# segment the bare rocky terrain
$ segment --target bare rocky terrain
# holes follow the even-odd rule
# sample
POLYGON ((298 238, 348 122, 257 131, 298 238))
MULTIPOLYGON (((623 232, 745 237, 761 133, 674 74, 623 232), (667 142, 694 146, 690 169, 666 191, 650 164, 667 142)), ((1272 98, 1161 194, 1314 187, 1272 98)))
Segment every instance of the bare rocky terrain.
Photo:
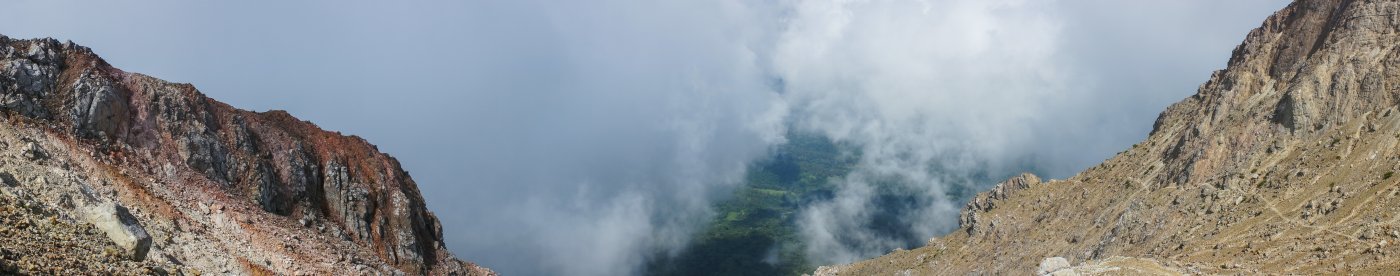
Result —
POLYGON ((443 245, 441 225, 427 208, 415 182, 396 160, 362 139, 322 130, 283 111, 253 112, 237 109, 206 97, 189 84, 173 83, 113 68, 86 47, 50 39, 16 39, 0 36, 0 161, 0 274, 117 274, 198 275, 207 274, 346 275, 493 275, 491 271, 457 259, 443 245))
POLYGON ((1100 164, 1064 180, 1042 180, 1032 175, 1017 176, 978 196, 963 209, 959 231, 930 240, 925 247, 894 252, 868 261, 820 268, 815 275, 1002 275, 1051 274, 1055 275, 1292 274, 1400 275, 1400 174, 1400 40, 1400 2, 1371 0, 1298 0, 1270 17, 1235 49, 1226 69, 1215 72, 1196 94, 1173 105, 1160 115, 1147 139, 1100 164))

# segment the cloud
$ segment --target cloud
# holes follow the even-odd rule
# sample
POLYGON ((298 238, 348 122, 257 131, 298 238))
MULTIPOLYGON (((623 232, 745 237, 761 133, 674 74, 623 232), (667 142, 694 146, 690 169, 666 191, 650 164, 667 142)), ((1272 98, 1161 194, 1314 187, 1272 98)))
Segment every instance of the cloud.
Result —
POLYGON ((822 263, 843 263, 871 257, 951 231, 968 191, 980 191, 1004 177, 1027 170, 1054 177, 1065 177, 1140 139, 1158 110, 1192 92, 1192 88, 1209 74, 1210 64, 1222 65, 1231 46, 1281 1, 1224 4, 1196 2, 1133 4, 1099 1, 1034 1, 1012 0, 980 1, 882 1, 798 0, 777 42, 772 68, 786 82, 784 98, 791 106, 796 126, 860 145, 864 154, 855 172, 840 181, 835 197, 805 208, 799 222, 810 255, 822 263), (1192 15, 1209 14, 1221 17, 1199 20, 1192 15), (1195 62, 1190 63, 1162 54, 1177 54, 1195 62))
POLYGON ((501 103, 497 95, 485 95, 489 105, 504 105, 509 109, 494 111, 478 123, 469 118, 457 121, 456 126, 489 125, 499 128, 476 130, 487 137, 461 137, 469 155, 509 157, 469 161, 489 168, 469 170, 467 185, 484 188, 469 199, 483 203, 452 206, 457 250, 486 264, 504 267, 507 272, 528 275, 632 275, 650 253, 680 250, 695 229, 708 221, 711 201, 737 184, 749 162, 766 154, 770 146, 782 142, 787 108, 767 81, 754 43, 766 33, 753 10, 740 1, 666 2, 619 0, 602 3, 532 2, 547 23, 535 32, 550 33, 551 48, 540 52, 511 50, 510 55, 552 57, 537 64, 509 64, 518 67, 481 77, 467 77, 469 82, 517 93, 501 103), (495 252, 526 252, 528 258, 495 252))
POLYGON ((214 98, 256 110, 283 109, 330 129, 363 136, 397 157, 412 171, 432 209, 441 217, 449 248, 462 257, 512 275, 630 275, 650 252, 677 250, 709 216, 708 206, 736 185, 746 165, 780 142, 788 127, 817 132, 861 146, 864 158, 831 200, 806 208, 800 223, 814 257, 829 263, 867 257, 952 229, 960 203, 953 195, 985 187, 1000 176, 1028 169, 1061 178, 1099 161, 1143 138, 1159 110, 1187 95, 1223 63, 1242 36, 1285 1, 1179 1, 887 0, 669 1, 609 0, 582 2, 529 0, 444 2, 246 1, 231 2, 147 1, 98 2, 20 0, 0 12, 10 23, 0 26, 0 33, 16 37, 54 36, 90 46, 119 68, 193 84, 214 98), (893 231, 872 229, 870 221, 888 222, 893 231))
POLYGON ((1042 1, 829 1, 798 1, 785 33, 779 36, 773 66, 786 83, 785 99, 792 105, 797 126, 861 145, 863 154, 856 171, 844 179, 834 199, 805 208, 800 224, 811 255, 823 263, 848 262, 904 246, 910 238, 878 232, 872 221, 881 213, 893 210, 881 209, 877 182, 895 186, 919 204, 901 218, 913 237, 928 237, 954 228, 959 199, 949 196, 954 189, 973 189, 987 184, 974 181, 977 174, 1015 169, 1034 145, 1038 115, 1063 106, 1080 91, 1066 89, 1073 70, 1057 59, 1061 24, 1042 1))

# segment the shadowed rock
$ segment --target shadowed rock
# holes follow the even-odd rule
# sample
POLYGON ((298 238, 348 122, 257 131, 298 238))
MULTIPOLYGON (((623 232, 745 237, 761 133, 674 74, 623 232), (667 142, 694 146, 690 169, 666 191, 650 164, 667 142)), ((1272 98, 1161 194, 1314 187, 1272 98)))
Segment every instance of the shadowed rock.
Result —
POLYGON ((105 233, 124 253, 136 260, 143 260, 150 248, 152 242, 151 238, 135 217, 123 206, 110 202, 106 202, 83 207, 86 220, 105 233))

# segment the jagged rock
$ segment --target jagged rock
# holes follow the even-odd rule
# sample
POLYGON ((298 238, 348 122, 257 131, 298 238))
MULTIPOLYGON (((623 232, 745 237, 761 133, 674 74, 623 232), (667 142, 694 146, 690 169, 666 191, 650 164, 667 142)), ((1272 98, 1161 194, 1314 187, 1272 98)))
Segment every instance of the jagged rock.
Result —
POLYGON ((75 100, 70 114, 79 134, 90 137, 96 137, 109 138, 125 128, 129 115, 127 93, 123 93, 112 79, 94 75, 100 73, 88 71, 82 74, 73 86, 73 96, 75 100))
POLYGON ((151 247, 152 239, 136 218, 123 206, 110 202, 106 202, 84 207, 85 219, 103 232, 122 250, 125 255, 137 260, 143 260, 151 247))
POLYGON ((439 221, 428 209, 417 186, 395 159, 360 138, 323 130, 284 111, 250 112, 210 99, 188 84, 173 83, 112 67, 86 47, 50 39, 16 40, 0 35, 0 110, 8 121, 0 126, 0 141, 21 146, 0 158, 0 169, 14 169, 18 178, 55 180, 21 184, 15 192, 37 192, 46 205, 80 205, 90 196, 105 201, 119 201, 139 217, 155 219, 145 227, 157 236, 184 237, 182 242, 166 246, 191 247, 164 251, 203 271, 226 271, 233 274, 270 271, 281 275, 308 270, 320 275, 343 271, 332 262, 285 263, 282 259, 315 260, 353 254, 367 265, 366 274, 493 274, 487 270, 457 259, 445 248, 439 221), (291 244, 265 244, 287 236, 310 237, 291 244), (58 145, 47 153, 37 145, 58 145), (203 233, 224 231, 221 236, 203 233), (188 238, 196 230, 199 238, 188 238))
POLYGON ((44 111, 39 99, 45 96, 55 85, 58 69, 54 61, 58 59, 52 51, 46 49, 52 46, 52 41, 38 40, 27 43, 15 43, 16 45, 5 45, 0 47, 3 58, 0 62, 0 110, 13 111, 29 117, 46 117, 48 113, 44 111), (22 52, 16 49, 17 46, 27 48, 22 52))
POLYGON ((1041 183, 1040 178, 1030 173, 1024 173, 998 184, 989 191, 984 193, 973 199, 968 203, 967 208, 982 211, 988 211, 996 207, 997 201, 1006 199, 1015 193, 1041 183))
POLYGON ((1045 256, 1071 256, 1084 262, 1071 271, 1087 275, 1273 274, 1288 275, 1345 274, 1380 274, 1400 270, 1395 248, 1377 246, 1386 232, 1400 228, 1394 217, 1400 194, 1393 172, 1400 169, 1400 134, 1400 30, 1400 2, 1371 0, 1298 0, 1269 17, 1234 50, 1225 69, 1216 72, 1192 95, 1163 110, 1146 140, 1066 180, 1042 184, 1014 178, 972 199, 960 215, 960 226, 967 228, 940 238, 947 248, 924 247, 853 264, 843 271, 859 275, 891 275, 912 267, 931 274, 1031 274, 1045 256), (936 270, 919 268, 923 263, 938 263, 936 270), (911 257, 925 254, 932 257, 918 260, 911 257), (1358 232, 1378 228, 1378 233, 1358 232))
POLYGON ((987 192, 978 195, 969 201, 960 213, 959 222, 959 226, 964 228, 968 234, 976 234, 981 230, 979 224, 980 213, 984 213, 991 210, 996 207, 998 201, 1006 199, 1017 192, 1041 184, 1040 178, 1030 173, 1024 173, 1000 183, 987 192))
POLYGON ((10 88, 16 93, 35 95, 42 93, 52 86, 52 73, 51 69, 37 64, 30 60, 26 59, 8 60, 0 65, 0 72, 14 80, 10 88))
POLYGON ((819 266, 814 272, 811 276, 837 276, 841 275, 842 270, 842 266, 819 266))

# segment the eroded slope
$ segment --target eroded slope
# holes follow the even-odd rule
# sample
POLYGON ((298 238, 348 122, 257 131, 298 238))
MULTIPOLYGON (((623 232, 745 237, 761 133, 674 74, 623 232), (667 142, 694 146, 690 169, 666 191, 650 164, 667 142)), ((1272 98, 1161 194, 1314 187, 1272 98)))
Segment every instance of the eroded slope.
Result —
MULTIPOLYGON (((922 274, 1032 274, 1046 257, 1063 257, 1073 264, 1093 264, 1126 257, 1166 269, 1156 273, 1289 273, 1308 274, 1327 273, 1392 274, 1400 271, 1400 197, 1400 114, 1400 3, 1393 1, 1298 0, 1269 18, 1236 49, 1225 70, 1217 71, 1195 94, 1163 111, 1147 140, 1069 179, 1043 182, 1032 176, 1015 177, 973 200, 963 212, 960 231, 930 241, 929 245, 850 265, 825 268, 819 274, 859 275, 922 274)), ((1127 273, 1122 268, 1099 271, 1103 274, 1127 273)))
MULTIPOLYGON (((491 272, 459 260, 445 249, 437 217, 428 211, 415 183, 394 159, 360 138, 324 131, 285 112, 249 112, 209 99, 187 84, 177 84, 113 68, 87 48, 50 39, 15 40, 0 35, 0 108, 5 122, 0 125, 0 173, 14 180, 2 189, 22 201, 44 206, 54 211, 31 219, 51 219, 83 224, 85 208, 112 201, 129 210, 154 240, 149 253, 136 258, 139 266, 187 267, 215 273, 338 274, 486 274, 491 272)), ((63 251, 63 244, 52 244, 50 248, 63 251)))

